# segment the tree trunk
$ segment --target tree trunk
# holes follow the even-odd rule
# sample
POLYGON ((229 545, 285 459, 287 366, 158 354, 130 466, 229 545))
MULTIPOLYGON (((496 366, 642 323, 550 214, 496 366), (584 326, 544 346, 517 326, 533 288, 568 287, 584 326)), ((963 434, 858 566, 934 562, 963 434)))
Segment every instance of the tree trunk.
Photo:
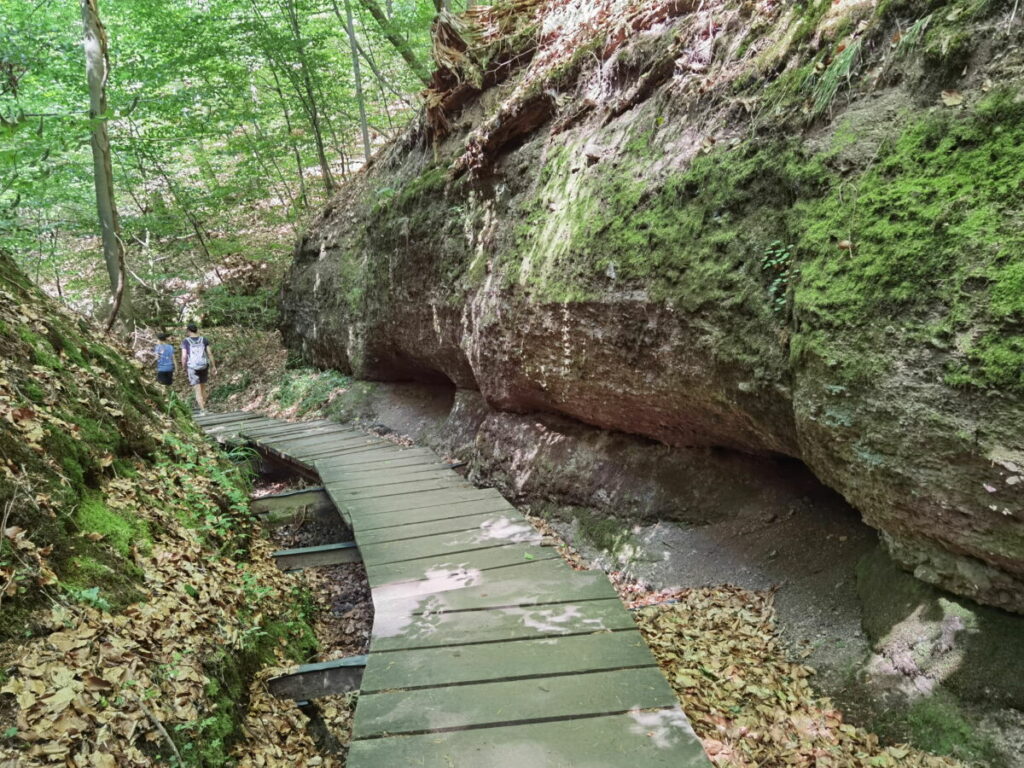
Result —
POLYGON ((305 47, 301 34, 301 30, 294 4, 294 0, 287 0, 286 11, 292 32, 294 36, 300 61, 303 86, 308 100, 307 107, 324 184, 325 190, 328 196, 333 194, 335 187, 324 145, 318 105, 314 93, 309 64, 305 54, 305 47))
POLYGON ((359 0, 362 6, 367 9, 378 23, 384 35, 407 63, 412 71, 424 85, 429 84, 429 72, 416 55, 407 41, 400 36, 393 28, 390 18, 390 14, 386 14, 375 0, 359 0))
POLYGON ((361 135, 363 143, 365 163, 369 163, 372 152, 369 139, 368 128, 362 82, 359 51, 359 47, 355 35, 353 19, 350 0, 345 0, 345 18, 343 20, 336 0, 331 0, 336 15, 345 28, 349 38, 355 84, 355 92, 359 111, 361 135))
POLYGON ((131 317, 130 295, 126 287, 124 249, 120 234, 119 218, 114 197, 112 166, 107 127, 107 105, 105 88, 109 70, 106 32, 100 20, 96 0, 81 0, 87 80, 90 98, 91 141, 94 167, 94 180, 98 214, 101 226, 104 257, 111 288, 108 328, 112 326, 120 311, 123 317, 131 317))

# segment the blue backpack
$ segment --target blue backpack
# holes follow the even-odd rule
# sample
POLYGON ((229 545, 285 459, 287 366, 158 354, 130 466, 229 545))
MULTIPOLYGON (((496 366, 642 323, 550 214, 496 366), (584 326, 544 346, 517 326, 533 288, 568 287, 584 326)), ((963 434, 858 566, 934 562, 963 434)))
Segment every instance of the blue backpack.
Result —
POLYGON ((173 345, 161 343, 156 346, 155 351, 157 355, 157 359, 156 368, 158 372, 166 372, 174 370, 174 364, 173 360, 174 350, 173 345))

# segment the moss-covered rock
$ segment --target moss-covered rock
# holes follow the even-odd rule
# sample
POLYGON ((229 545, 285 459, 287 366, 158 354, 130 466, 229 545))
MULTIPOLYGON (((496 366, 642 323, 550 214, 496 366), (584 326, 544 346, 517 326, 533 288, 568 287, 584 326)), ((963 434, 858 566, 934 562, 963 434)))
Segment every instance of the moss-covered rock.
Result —
POLYGON ((451 108, 448 138, 423 148, 413 132, 340 194, 306 234, 286 283, 281 311, 286 341, 310 361, 370 379, 443 379, 481 392, 493 407, 520 412, 547 411, 680 446, 716 446, 799 457, 883 531, 892 555, 920 578, 1009 610, 1024 611, 1024 276, 1023 56, 1018 28, 1004 29, 1005 2, 890 1, 782 3, 763 13, 737 1, 680 13, 659 27, 645 28, 641 10, 627 40, 594 24, 577 42, 593 53, 563 71, 558 54, 543 50, 508 78, 451 108), (552 101, 540 124, 532 118, 541 90, 552 101))

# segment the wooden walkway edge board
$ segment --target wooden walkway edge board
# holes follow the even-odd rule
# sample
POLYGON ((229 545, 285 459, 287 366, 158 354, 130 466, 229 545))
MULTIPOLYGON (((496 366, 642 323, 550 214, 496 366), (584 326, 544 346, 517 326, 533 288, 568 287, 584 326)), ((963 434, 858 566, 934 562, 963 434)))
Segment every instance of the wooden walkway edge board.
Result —
POLYGON ((362 655, 321 663, 302 665, 294 672, 273 678, 267 681, 268 690, 279 698, 289 698, 299 701, 306 701, 322 697, 346 693, 360 689, 368 656, 362 655))
POLYGON ((344 542, 328 545, 277 551, 272 554, 279 569, 290 571, 314 567, 362 562, 362 555, 355 542, 344 542))

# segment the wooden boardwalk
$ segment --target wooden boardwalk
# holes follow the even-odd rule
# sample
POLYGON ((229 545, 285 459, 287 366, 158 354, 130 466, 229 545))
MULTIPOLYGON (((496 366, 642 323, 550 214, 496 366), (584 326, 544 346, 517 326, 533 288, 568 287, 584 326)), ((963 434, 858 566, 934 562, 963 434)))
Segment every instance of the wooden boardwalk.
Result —
POLYGON ((247 414, 213 414, 197 418, 208 433, 218 438, 244 441, 317 475, 353 533, 372 587, 375 616, 371 644, 354 720, 348 768, 705 768, 711 765, 633 621, 602 572, 574 572, 551 547, 540 546, 540 535, 497 491, 474 488, 429 450, 405 447, 332 422, 289 423, 247 414))

